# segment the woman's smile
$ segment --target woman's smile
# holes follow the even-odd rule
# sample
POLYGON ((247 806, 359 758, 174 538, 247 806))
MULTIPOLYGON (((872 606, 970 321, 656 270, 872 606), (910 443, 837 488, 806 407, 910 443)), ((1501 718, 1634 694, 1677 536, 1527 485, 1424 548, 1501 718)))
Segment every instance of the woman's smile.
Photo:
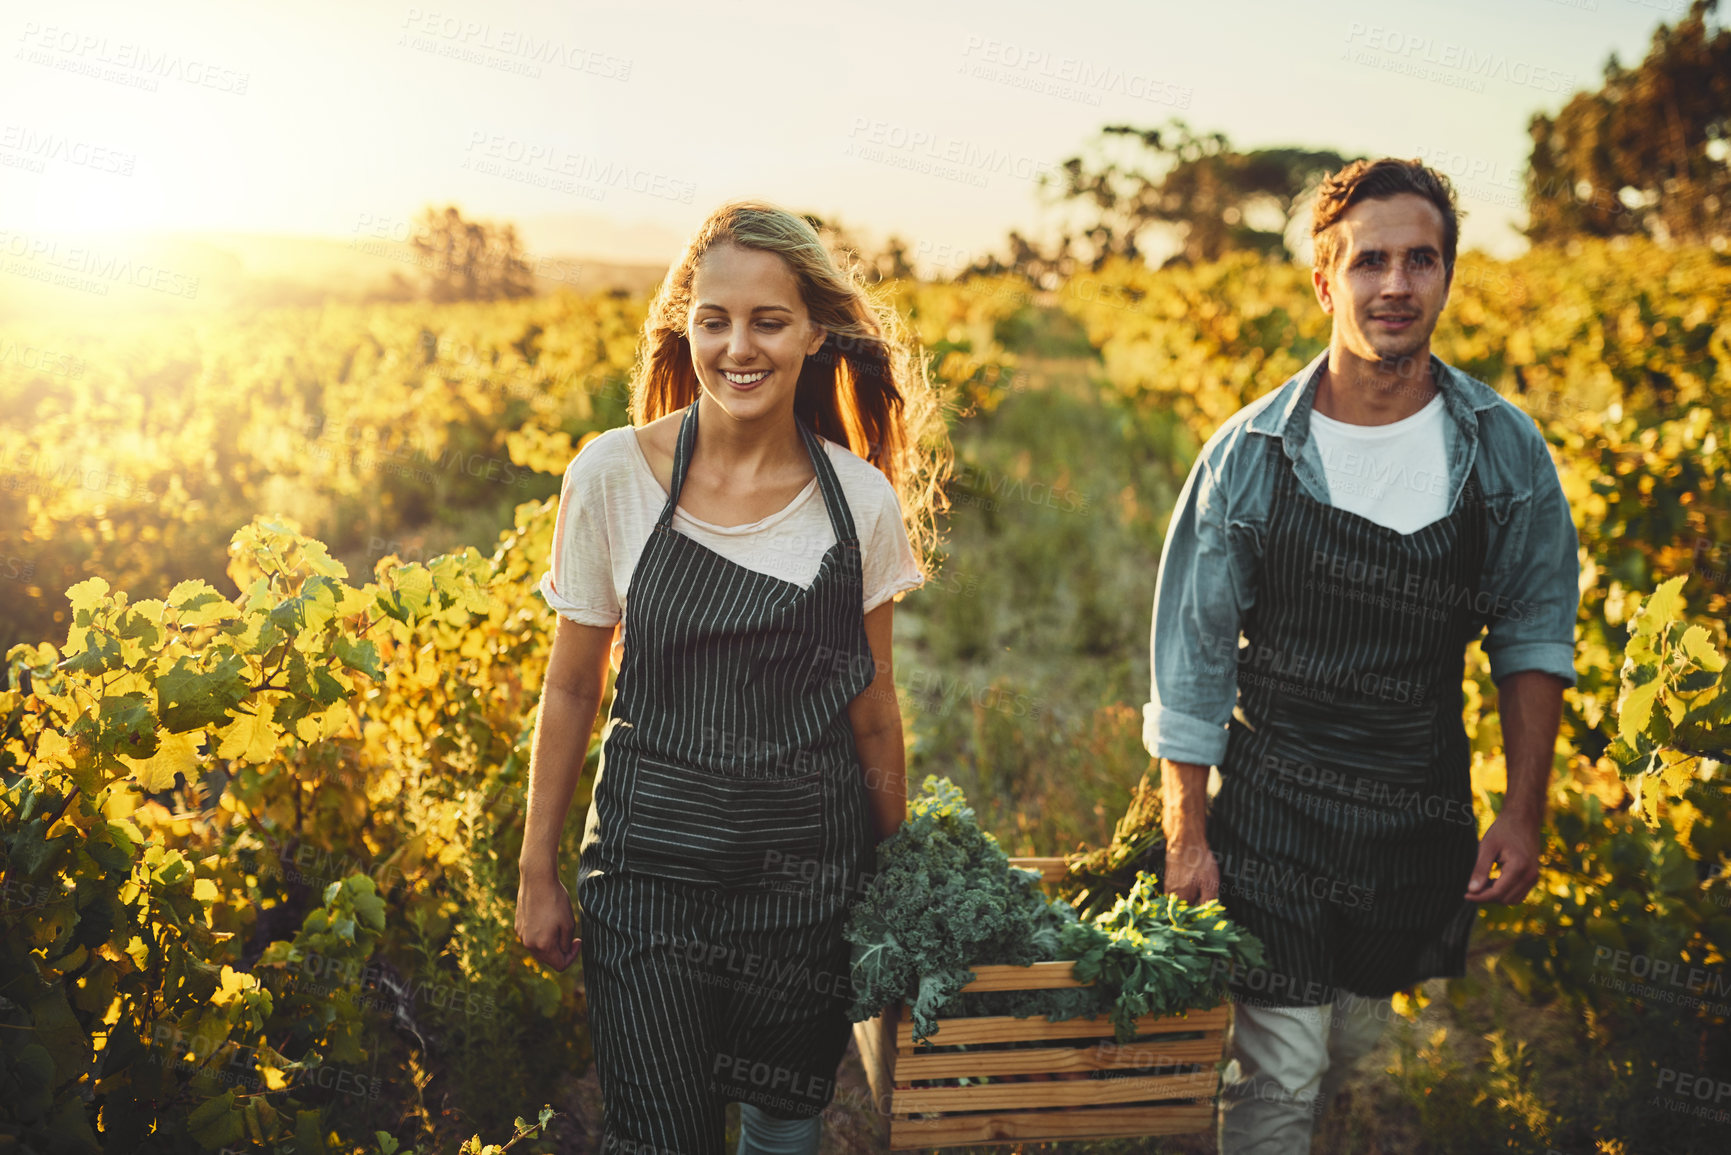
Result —
POLYGON ((751 388, 766 379, 770 374, 770 370, 764 369, 747 372, 738 372, 726 370, 722 370, 722 374, 729 383, 737 388, 751 388))

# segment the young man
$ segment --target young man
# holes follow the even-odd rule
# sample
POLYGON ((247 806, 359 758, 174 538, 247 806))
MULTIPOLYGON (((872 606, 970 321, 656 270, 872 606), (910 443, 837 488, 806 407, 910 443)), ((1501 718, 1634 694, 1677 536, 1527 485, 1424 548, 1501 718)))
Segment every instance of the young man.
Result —
POLYGON ((1145 708, 1145 744, 1162 763, 1168 841, 1166 889, 1194 902, 1219 897, 1232 918, 1262 938, 1268 966, 1230 976, 1236 1011, 1219 1127, 1222 1153, 1307 1153, 1314 1124, 1351 1065, 1373 1045, 1389 1015, 1388 996, 1430 977, 1463 975, 1466 941, 1479 904, 1520 902, 1535 881, 1546 791, 1564 687, 1572 684, 1578 576, 1577 534, 1544 441, 1533 421, 1487 386, 1434 358, 1429 340, 1447 299, 1457 249, 1458 215, 1447 179, 1414 161, 1355 162, 1323 182, 1314 211, 1315 294, 1334 325, 1329 347, 1283 386, 1232 416, 1205 446, 1184 487, 1163 548, 1152 626, 1153 698, 1145 708), (1489 627, 1483 643, 1497 687, 1508 775, 1504 806, 1481 842, 1474 819, 1461 691, 1465 647, 1489 627), (1208 802, 1209 767, 1219 768, 1218 793, 1208 802))

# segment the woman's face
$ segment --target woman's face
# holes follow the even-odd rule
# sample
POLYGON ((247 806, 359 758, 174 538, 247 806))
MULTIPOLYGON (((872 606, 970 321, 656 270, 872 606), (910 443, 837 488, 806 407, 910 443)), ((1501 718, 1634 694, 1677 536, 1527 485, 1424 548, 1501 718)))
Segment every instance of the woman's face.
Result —
POLYGON ((812 322, 800 297, 795 276, 779 255, 726 242, 712 247, 695 268, 687 332, 700 387, 734 419, 750 421, 790 411, 804 359, 819 349, 826 333, 812 322))

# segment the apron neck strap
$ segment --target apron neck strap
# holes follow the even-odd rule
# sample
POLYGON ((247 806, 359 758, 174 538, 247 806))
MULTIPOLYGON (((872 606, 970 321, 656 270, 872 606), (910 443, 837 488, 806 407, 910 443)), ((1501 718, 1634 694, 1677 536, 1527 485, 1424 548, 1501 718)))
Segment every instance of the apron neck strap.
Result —
MULTIPOLYGON (((827 512, 838 541, 845 544, 857 545, 856 530, 838 478, 826 452, 813 431, 796 416, 795 421, 812 462, 827 512)), ((670 525, 677 505, 695 448, 698 423, 699 399, 694 399, 687 408, 681 426, 675 454, 669 496, 657 521, 657 527, 670 525)))

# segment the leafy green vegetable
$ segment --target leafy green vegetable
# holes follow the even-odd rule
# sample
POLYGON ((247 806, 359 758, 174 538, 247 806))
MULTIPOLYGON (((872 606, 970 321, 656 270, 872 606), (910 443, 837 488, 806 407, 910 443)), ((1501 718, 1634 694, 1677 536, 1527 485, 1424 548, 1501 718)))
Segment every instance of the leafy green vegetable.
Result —
POLYGON ((1132 1038, 1135 1019, 1143 1015, 1165 1015, 1217 1005, 1227 997, 1227 981, 1234 967, 1266 966, 1259 939, 1230 922, 1219 900, 1193 906, 1172 895, 1162 894, 1159 880, 1145 872, 1111 910, 1091 923, 1079 922, 1066 931, 1062 944, 1063 957, 1076 959, 1075 978, 1112 994, 1110 1016, 1119 1042, 1132 1038))
POLYGON ((917 1042, 936 1033, 936 1015, 1044 1015, 1052 1020, 1108 1013, 1118 1042, 1133 1038, 1136 1018, 1215 1006, 1225 999, 1227 978, 1235 966, 1264 966, 1260 942, 1228 920, 1219 901, 1193 906, 1163 893, 1157 876, 1143 870, 1108 910, 1086 921, 1064 900, 1048 900, 1037 889, 1038 874, 1012 867, 993 837, 979 828, 959 789, 946 779, 927 777, 903 827, 880 848, 879 872, 851 914, 844 933, 853 946, 854 1020, 870 1018, 888 1003, 907 1001, 917 1042), (1077 978, 1090 986, 1048 990, 958 993, 974 977, 970 965, 1020 964, 1073 958, 1077 978))
POLYGON ((994 837, 979 826, 960 789, 947 779, 928 775, 902 827, 879 847, 877 873, 850 914, 844 933, 853 947, 854 1021, 870 1018, 885 1006, 905 1000, 911 1008, 916 1040, 936 1031, 936 1011, 973 977, 970 965, 998 963, 1024 965, 1056 957, 1059 927, 1047 914, 1047 898, 1038 890, 1039 873, 1012 867, 994 837))

